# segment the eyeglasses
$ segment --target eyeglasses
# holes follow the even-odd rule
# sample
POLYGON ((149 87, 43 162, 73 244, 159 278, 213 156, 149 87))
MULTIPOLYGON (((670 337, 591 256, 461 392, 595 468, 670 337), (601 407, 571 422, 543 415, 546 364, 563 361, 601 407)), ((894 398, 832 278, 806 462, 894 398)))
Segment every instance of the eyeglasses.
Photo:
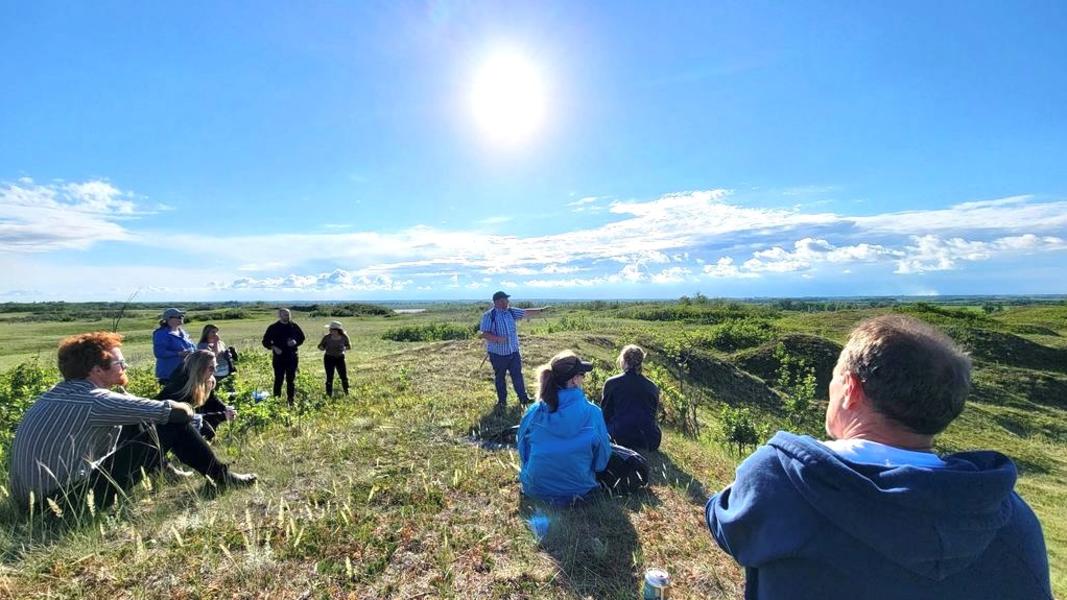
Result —
POLYGON ((110 362, 110 366, 119 366, 123 370, 129 369, 129 363, 125 360, 114 360, 110 362))

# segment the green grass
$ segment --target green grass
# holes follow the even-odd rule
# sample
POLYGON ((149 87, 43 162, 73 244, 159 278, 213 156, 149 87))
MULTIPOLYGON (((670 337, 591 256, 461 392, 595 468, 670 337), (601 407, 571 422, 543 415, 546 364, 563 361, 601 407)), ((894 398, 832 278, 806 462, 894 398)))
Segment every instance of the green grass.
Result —
MULTIPOLYGON (((538 542, 526 522, 538 508, 520 500, 514 451, 486 451, 468 440, 472 431, 495 431, 517 421, 518 408, 495 413, 491 372, 478 341, 398 342, 381 339, 388 329, 445 322, 464 325, 477 322, 479 307, 453 305, 414 316, 343 318, 355 348, 348 358, 352 395, 331 400, 322 397, 322 366, 314 346, 326 320, 296 315, 308 336, 297 397, 306 409, 266 418, 261 427, 223 432, 215 445, 237 468, 257 471, 261 481, 253 488, 212 497, 198 480, 135 490, 132 502, 88 516, 27 515, 0 501, 0 597, 145 597, 634 598, 644 569, 663 566, 672 573, 674 598, 740 598, 744 573, 718 548, 703 527, 704 498, 732 480, 734 467, 742 457, 716 439, 720 406, 745 403, 772 429, 784 423, 763 380, 746 375, 730 353, 705 349, 681 386, 698 399, 699 438, 667 429, 661 454, 651 456, 653 483, 647 494, 604 500, 577 511, 545 511, 551 522, 548 535, 538 542)), ((1017 487, 1044 523, 1056 595, 1067 595, 1067 470, 1065 402, 1055 398, 1067 375, 1003 363, 978 363, 974 401, 939 441, 941 451, 991 447, 1016 458, 1023 472, 1017 487)), ((653 348, 677 339, 679 332, 717 326, 617 318, 611 311, 560 310, 521 325, 527 381, 532 383, 534 367, 562 349, 573 348, 608 374, 621 345, 637 340, 653 348)), ((0 323, 0 364, 6 369, 32 355, 51 363, 59 337, 110 323, 0 323)), ((219 322, 224 340, 251 354, 239 373, 239 390, 262 389, 269 384, 268 361, 257 340, 273 316, 265 311, 245 320, 219 322)), ((781 312, 770 321, 778 335, 804 332, 842 343, 849 328, 873 310, 818 313, 781 312)), ((151 317, 123 320, 128 336, 127 354, 138 369, 150 369, 151 317)), ((998 313, 1008 331, 1028 322, 1017 314, 1025 306, 998 313)), ((1059 313, 1042 310, 1041 323, 1058 323, 1059 313)))

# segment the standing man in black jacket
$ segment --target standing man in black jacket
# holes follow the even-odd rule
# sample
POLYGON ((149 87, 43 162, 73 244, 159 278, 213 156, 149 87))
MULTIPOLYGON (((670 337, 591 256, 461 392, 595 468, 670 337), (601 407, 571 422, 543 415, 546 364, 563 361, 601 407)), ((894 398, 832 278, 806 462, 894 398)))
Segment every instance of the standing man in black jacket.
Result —
POLYGON ((290 405, 294 402, 295 388, 295 378, 298 365, 298 348, 305 340, 304 333, 298 325, 291 321, 291 315, 289 309, 281 308, 278 312, 278 321, 270 325, 265 332, 262 342, 264 347, 273 351, 272 364, 274 372, 273 396, 280 396, 283 376, 286 383, 287 400, 290 405))

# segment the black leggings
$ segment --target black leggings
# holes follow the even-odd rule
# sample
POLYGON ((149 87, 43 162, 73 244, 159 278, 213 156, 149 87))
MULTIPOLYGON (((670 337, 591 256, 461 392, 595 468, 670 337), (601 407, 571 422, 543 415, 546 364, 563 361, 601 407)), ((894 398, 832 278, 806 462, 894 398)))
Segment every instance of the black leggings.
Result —
POLYGON ((325 386, 327 396, 332 395, 333 388, 334 372, 335 368, 340 378, 343 390, 346 395, 349 390, 349 385, 347 375, 347 369, 344 355, 340 356, 332 356, 328 354, 324 354, 324 364, 326 375, 326 381, 325 386))

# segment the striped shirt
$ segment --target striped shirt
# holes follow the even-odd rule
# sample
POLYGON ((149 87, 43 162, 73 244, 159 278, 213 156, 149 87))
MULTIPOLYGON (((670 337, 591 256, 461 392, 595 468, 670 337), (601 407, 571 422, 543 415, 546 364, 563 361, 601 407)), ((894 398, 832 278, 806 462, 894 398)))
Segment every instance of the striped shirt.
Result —
POLYGON ((13 441, 10 474, 11 494, 24 503, 32 490, 39 499, 63 487, 87 477, 92 467, 115 451, 122 425, 128 425, 146 421, 166 424, 170 414, 170 403, 146 399, 99 388, 85 378, 62 381, 42 395, 24 414, 13 441))
POLYGON ((526 310, 510 307, 504 310, 499 310, 494 307, 483 314, 480 325, 480 332, 489 333, 506 338, 506 342, 498 343, 486 340, 486 348, 489 353, 506 356, 519 351, 519 344, 516 321, 524 318, 526 310))

